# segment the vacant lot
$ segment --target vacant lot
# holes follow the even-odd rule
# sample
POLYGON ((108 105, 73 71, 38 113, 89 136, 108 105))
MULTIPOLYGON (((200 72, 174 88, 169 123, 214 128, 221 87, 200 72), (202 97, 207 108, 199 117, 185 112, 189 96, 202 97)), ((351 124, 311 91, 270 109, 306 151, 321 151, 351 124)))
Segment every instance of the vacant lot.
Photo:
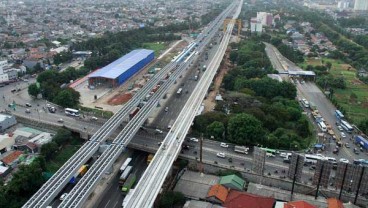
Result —
POLYGON ((155 56, 155 57, 159 55, 161 51, 165 49, 166 48, 166 44, 163 42, 152 42, 148 43, 145 43, 143 44, 143 48, 147 49, 154 50, 155 56))
MULTIPOLYGON (((357 124, 364 118, 368 115, 368 86, 356 78, 356 70, 348 64, 343 63, 342 61, 330 59, 323 59, 324 63, 331 62, 332 66, 330 72, 334 77, 343 76, 345 79, 347 85, 347 89, 335 89, 334 96, 340 106, 342 106, 347 113, 347 115, 353 122, 353 123, 357 124)), ((307 59, 305 65, 321 65, 322 61, 314 59, 307 59)))

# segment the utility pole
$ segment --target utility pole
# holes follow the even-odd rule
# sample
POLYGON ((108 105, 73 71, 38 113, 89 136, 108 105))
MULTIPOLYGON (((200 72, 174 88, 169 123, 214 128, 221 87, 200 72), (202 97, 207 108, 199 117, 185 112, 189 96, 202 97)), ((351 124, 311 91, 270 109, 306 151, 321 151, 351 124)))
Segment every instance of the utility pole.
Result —
POLYGON ((203 149, 202 151, 203 145, 203 135, 202 133, 200 140, 200 161, 199 168, 201 173, 203 174, 203 166, 202 157, 203 149))

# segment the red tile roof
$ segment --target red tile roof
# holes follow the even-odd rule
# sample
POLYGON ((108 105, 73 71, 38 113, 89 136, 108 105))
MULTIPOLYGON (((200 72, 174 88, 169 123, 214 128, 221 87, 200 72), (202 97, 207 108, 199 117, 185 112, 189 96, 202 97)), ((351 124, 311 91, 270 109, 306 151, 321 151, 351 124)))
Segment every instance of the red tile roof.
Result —
POLYGON ((13 152, 8 155, 2 159, 3 162, 8 165, 12 163, 14 160, 18 159, 18 158, 22 153, 22 151, 17 151, 13 152))
POLYGON ((344 208, 343 203, 339 200, 335 198, 329 198, 328 200, 327 198, 328 208, 344 208))
POLYGON ((308 203, 304 201, 291 201, 293 202, 289 202, 284 205, 284 208, 317 208, 317 207, 308 203))
POLYGON ((275 203, 275 199, 267 197, 259 196, 243 192, 235 191, 236 190, 231 190, 223 206, 227 208, 273 208, 275 203))
POLYGON ((207 197, 215 197, 224 203, 229 193, 229 191, 223 186, 219 184, 215 184, 217 185, 213 185, 210 189, 208 193, 207 197))

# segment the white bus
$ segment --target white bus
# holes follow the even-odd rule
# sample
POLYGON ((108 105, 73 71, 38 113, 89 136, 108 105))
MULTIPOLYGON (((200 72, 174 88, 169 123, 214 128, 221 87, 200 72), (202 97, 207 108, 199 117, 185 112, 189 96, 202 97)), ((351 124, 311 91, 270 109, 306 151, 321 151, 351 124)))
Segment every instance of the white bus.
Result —
POLYGON ((126 169, 130 162, 131 162, 132 158, 127 158, 120 168, 119 171, 120 169, 120 173, 121 173, 126 169))
POLYGON ((124 183, 126 179, 127 179, 131 172, 133 167, 131 166, 127 166, 123 173, 120 175, 119 180, 119 184, 122 186, 124 183))
POLYGON ((346 132, 351 133, 355 130, 354 129, 347 121, 343 120, 341 120, 341 126, 346 132))
POLYGON ((305 157, 305 162, 308 163, 316 164, 318 160, 325 160, 325 157, 318 155, 314 155, 306 154, 305 157))
POLYGON ((79 117, 79 111, 75 109, 69 108, 65 108, 65 114, 67 115, 79 117))
POLYGON ((303 106, 307 108, 309 108, 310 107, 309 102, 305 99, 303 97, 302 102, 303 106))
POLYGON ((327 127, 323 121, 319 121, 321 122, 318 122, 318 125, 322 132, 326 132, 327 131, 327 127))

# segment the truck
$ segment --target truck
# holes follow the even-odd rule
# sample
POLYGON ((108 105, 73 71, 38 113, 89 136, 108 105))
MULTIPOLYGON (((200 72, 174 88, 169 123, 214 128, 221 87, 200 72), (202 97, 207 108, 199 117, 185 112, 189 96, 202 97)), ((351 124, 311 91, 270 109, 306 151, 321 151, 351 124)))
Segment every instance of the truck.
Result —
POLYGON ((119 185, 123 186, 123 185, 127 179, 132 170, 133 166, 128 166, 120 176, 119 179, 119 185))
POLYGON ((134 184, 136 180, 136 176, 133 172, 132 174, 130 174, 128 178, 126 180, 121 190, 122 190, 123 195, 127 195, 134 184))
POLYGON ((128 202, 132 196, 134 192, 134 189, 130 189, 130 190, 126 196, 125 197, 123 201, 122 206, 123 208, 126 207, 126 206, 128 202))
POLYGON ((127 168, 129 164, 132 160, 132 158, 127 158, 122 165, 119 170, 120 174, 121 173, 127 168))
POLYGON ((363 149, 368 150, 368 140, 363 137, 359 135, 355 135, 355 142, 360 145, 363 149))
POLYGON ((151 164, 150 163, 152 160, 154 156, 153 154, 149 154, 147 158, 147 164, 151 164))
POLYGON ((234 151, 240 153, 244 154, 248 154, 249 148, 244 146, 235 146, 234 149, 234 151))
POLYGON ((200 71, 199 70, 195 73, 194 80, 197 81, 198 80, 200 75, 200 71))
POLYGON ((137 114, 140 109, 141 108, 137 107, 129 114, 129 118, 130 120, 137 114))
POLYGON ((69 182, 69 183, 74 184, 77 182, 77 179, 82 177, 87 171, 87 165, 82 165, 80 169, 76 172, 69 182))
POLYGON ((171 129, 175 121, 176 120, 170 120, 170 121, 167 128, 170 129, 171 129))

